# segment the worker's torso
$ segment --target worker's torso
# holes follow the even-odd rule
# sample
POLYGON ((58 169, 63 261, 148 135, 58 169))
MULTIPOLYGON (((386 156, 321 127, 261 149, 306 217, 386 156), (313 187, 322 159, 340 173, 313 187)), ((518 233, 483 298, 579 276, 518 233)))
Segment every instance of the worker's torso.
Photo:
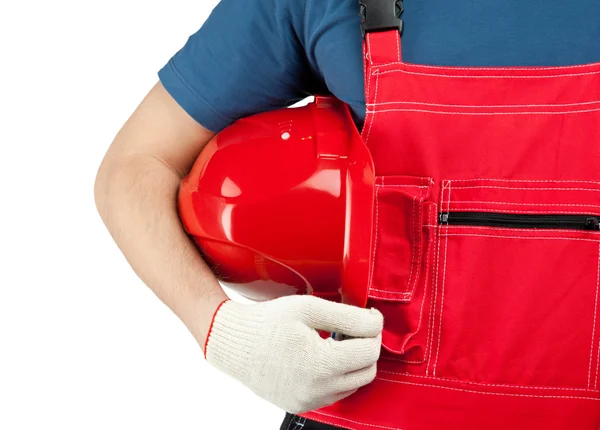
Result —
POLYGON ((376 180, 371 276, 367 286, 370 305, 384 312, 383 350, 376 381, 334 406, 306 415, 319 421, 355 429, 571 429, 597 429, 600 425, 600 314, 598 310, 600 285, 600 63, 569 67, 443 67, 409 64, 404 57, 404 45, 393 31, 368 33, 364 59, 367 115, 362 135, 374 158, 376 180))
MULTIPOLYGON (((559 0, 537 1, 509 1, 473 0, 462 1, 426 0, 426 1, 404 1, 403 60, 410 63, 433 65, 465 66, 549 66, 581 64, 600 61, 600 2, 593 0, 578 0, 565 3, 559 0)), ((349 103, 360 127, 364 118, 365 107, 364 102, 360 23, 357 0, 303 0, 292 10, 305 17, 296 26, 305 49, 307 58, 317 80, 337 97, 349 103)))

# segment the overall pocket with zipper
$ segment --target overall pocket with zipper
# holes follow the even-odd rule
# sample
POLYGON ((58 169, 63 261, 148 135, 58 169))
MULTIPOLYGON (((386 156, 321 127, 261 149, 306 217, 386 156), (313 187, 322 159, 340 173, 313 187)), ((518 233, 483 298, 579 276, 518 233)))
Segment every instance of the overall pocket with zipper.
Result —
POLYGON ((576 181, 474 179, 443 181, 438 218, 439 254, 435 285, 436 317, 432 342, 434 346, 427 368, 433 377, 461 381, 492 390, 502 387, 540 390, 597 391, 599 387, 599 347, 600 331, 598 310, 600 281, 600 182, 576 181))

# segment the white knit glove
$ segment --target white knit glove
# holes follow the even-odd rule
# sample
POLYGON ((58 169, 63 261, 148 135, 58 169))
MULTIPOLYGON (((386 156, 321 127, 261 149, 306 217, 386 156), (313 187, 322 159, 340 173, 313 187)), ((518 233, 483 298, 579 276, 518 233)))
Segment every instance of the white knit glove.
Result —
POLYGON ((228 300, 217 310, 205 349, 208 362, 241 382, 261 397, 290 413, 299 413, 324 407, 350 395, 375 378, 377 361, 380 353, 383 318, 380 312, 374 309, 365 309, 332 302, 311 296, 288 296, 274 300, 246 305, 228 300), (321 338, 316 329, 345 334, 351 338, 339 341, 321 338))

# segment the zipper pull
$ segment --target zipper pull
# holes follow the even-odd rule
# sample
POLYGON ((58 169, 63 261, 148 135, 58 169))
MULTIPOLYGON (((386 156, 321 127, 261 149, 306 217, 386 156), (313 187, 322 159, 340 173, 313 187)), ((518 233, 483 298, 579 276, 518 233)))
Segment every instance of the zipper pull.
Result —
POLYGON ((448 223, 449 217, 449 213, 440 213, 438 219, 438 220, 440 224, 444 223, 448 223))
POLYGON ((588 230, 600 230, 600 219, 596 217, 590 217, 586 219, 585 228, 588 230))

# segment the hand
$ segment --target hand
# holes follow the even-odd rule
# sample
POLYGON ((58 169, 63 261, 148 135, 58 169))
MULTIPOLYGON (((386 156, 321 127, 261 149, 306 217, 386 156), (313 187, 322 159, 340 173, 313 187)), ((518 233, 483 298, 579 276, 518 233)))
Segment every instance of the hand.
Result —
POLYGON ((376 364, 380 353, 383 318, 380 312, 374 309, 365 309, 332 302, 311 296, 287 296, 275 300, 247 305, 226 301, 217 312, 206 344, 206 357, 208 362, 241 382, 261 397, 290 413, 299 413, 320 408, 334 403, 352 394, 359 388, 371 382, 376 376, 376 364), (321 338, 317 330, 322 330, 339 333, 352 337, 341 341, 321 338))

